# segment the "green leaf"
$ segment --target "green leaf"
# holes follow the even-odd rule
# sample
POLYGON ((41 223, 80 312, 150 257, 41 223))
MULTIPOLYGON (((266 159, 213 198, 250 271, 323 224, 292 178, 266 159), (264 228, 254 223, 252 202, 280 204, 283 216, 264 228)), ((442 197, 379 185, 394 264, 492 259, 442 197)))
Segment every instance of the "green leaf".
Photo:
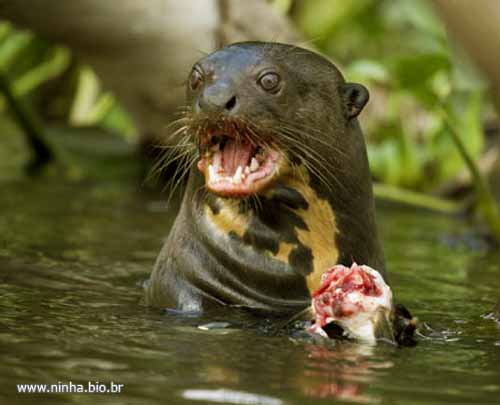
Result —
POLYGON ((368 60, 358 60, 349 65, 345 70, 345 75, 350 81, 365 82, 369 81, 376 82, 385 82, 389 80, 389 73, 386 67, 381 63, 374 60, 368 60))

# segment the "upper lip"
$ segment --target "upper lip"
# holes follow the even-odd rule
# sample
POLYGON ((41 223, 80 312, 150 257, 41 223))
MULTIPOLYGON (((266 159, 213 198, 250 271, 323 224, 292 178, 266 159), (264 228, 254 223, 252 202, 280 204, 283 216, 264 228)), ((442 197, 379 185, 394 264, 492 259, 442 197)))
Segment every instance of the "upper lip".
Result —
POLYGON ((239 136, 242 140, 244 139, 248 139, 248 134, 240 134, 241 131, 236 127, 231 127, 226 124, 219 127, 208 128, 205 132, 200 138, 200 146, 202 149, 206 149, 216 145, 229 139, 237 139, 239 136))

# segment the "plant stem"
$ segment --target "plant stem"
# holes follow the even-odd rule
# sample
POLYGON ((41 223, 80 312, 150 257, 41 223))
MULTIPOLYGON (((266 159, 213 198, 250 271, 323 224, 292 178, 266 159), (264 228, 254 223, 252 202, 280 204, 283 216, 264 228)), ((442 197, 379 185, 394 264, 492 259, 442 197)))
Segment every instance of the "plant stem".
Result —
POLYGON ((477 195, 477 209, 482 215, 486 223, 497 242, 500 242, 500 213, 488 181, 481 173, 476 163, 467 150, 462 140, 458 134, 458 131, 448 113, 444 108, 441 109, 445 122, 449 128, 451 137, 470 172, 477 195))
POLYGON ((375 197, 394 202, 402 203, 421 208, 448 214, 458 214, 464 211, 464 208, 462 204, 447 200, 442 199, 424 194, 381 183, 374 183, 373 186, 375 197))
POLYGON ((36 119, 26 107, 22 103, 20 99, 15 95, 8 77, 0 68, 0 91, 4 96, 13 114, 16 121, 23 131, 34 156, 31 162, 28 164, 27 169, 30 174, 34 173, 41 167, 53 160, 54 156, 50 148, 44 139, 42 127, 37 123, 36 119))

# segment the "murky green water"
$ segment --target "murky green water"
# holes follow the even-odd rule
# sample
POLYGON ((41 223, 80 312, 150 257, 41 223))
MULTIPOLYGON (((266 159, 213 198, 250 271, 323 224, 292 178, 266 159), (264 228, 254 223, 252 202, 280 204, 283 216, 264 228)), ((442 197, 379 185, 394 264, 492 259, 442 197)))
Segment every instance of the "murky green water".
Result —
POLYGON ((396 348, 386 345, 371 347, 344 342, 319 345, 267 333, 273 324, 265 320, 227 312, 204 318, 181 318, 140 306, 141 283, 148 275, 172 220, 159 197, 137 188, 135 184, 109 183, 71 185, 40 180, 1 184, 0 196, 0 403, 27 403, 128 403, 209 403, 213 401, 232 403, 297 404, 337 400, 364 403, 500 403, 500 324, 487 317, 500 297, 500 253, 486 253, 480 241, 471 237, 469 225, 457 220, 418 212, 381 209, 379 215, 393 287, 400 300, 420 319, 423 334, 416 348, 396 348), (16 394, 16 383, 54 384, 76 382, 124 383, 122 394, 50 394, 44 395, 16 394), (232 323, 228 329, 205 331, 196 328, 200 324, 223 320, 232 323))

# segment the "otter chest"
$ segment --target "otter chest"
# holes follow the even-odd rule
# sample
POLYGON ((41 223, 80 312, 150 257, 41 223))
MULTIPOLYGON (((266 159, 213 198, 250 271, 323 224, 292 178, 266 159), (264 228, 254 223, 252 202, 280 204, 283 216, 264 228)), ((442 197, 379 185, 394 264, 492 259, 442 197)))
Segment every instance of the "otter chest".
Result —
POLYGON ((321 274, 337 262, 339 254, 336 242, 337 227, 334 212, 328 201, 320 198, 310 185, 291 179, 286 183, 286 191, 293 194, 302 203, 288 204, 279 200, 278 194, 284 189, 274 188, 258 201, 251 202, 238 200, 218 199, 212 204, 204 206, 204 214, 215 237, 226 239, 228 243, 238 242, 244 249, 253 251, 265 256, 270 260, 280 262, 296 272, 304 275, 309 291, 314 291, 320 284, 321 274))

